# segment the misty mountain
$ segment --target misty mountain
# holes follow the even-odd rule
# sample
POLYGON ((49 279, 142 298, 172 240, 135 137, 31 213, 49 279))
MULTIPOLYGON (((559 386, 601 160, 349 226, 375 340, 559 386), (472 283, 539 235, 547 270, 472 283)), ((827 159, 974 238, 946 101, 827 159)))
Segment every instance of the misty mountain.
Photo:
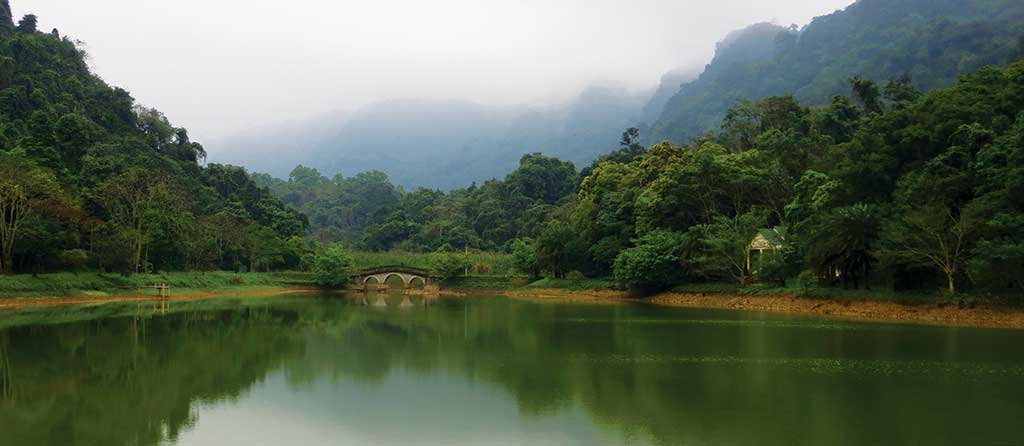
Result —
POLYGON ((884 81, 906 74, 911 76, 916 87, 925 90, 953 84, 957 78, 986 65, 1007 63, 1024 53, 1024 2, 1017 0, 861 0, 843 10, 817 18, 802 29, 781 27, 763 22, 731 34, 718 44, 713 60, 696 80, 684 85, 667 101, 661 114, 644 139, 648 144, 665 140, 682 143, 708 130, 716 129, 728 110, 742 100, 756 100, 775 95, 792 94, 803 103, 826 104, 836 95, 849 93, 848 77, 858 74, 871 80, 884 81))
POLYGON ((347 115, 334 114, 309 121, 269 128, 213 145, 211 161, 244 165, 250 170, 285 177, 297 163, 313 167, 328 175, 341 174, 347 176, 370 170, 384 171, 398 184, 408 187, 449 189, 503 176, 515 168, 523 154, 538 152, 568 160, 579 166, 588 164, 600 155, 616 148, 623 130, 638 123, 651 95, 613 86, 592 86, 562 105, 546 107, 491 107, 466 101, 418 100, 397 100, 374 103, 347 115))

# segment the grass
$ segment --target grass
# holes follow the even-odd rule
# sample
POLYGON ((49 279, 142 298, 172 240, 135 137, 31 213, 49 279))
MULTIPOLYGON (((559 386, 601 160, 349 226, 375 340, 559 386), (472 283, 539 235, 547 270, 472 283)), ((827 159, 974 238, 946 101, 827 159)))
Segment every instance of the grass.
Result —
POLYGON ((25 297, 51 297, 96 296, 135 294, 138 287, 158 283, 166 283, 172 287, 172 292, 182 294, 211 291, 241 289, 257 289, 310 284, 310 274, 300 272, 240 273, 216 271, 217 272, 178 272, 124 275, 118 274, 86 272, 74 273, 68 272, 33 275, 18 275, 0 276, 0 298, 25 297))
POLYGON ((572 278, 562 279, 544 278, 531 283, 527 286, 530 288, 547 288, 562 289, 574 291, 595 290, 605 290, 616 289, 615 282, 607 278, 572 278))
MULTIPOLYGON (((353 252, 352 256, 356 267, 360 269, 396 265, 432 270, 438 259, 446 254, 434 253, 415 253, 391 251, 389 252, 353 252)), ((514 275, 511 256, 507 254, 490 252, 470 252, 466 254, 472 264, 471 275, 486 276, 507 276, 514 275)))

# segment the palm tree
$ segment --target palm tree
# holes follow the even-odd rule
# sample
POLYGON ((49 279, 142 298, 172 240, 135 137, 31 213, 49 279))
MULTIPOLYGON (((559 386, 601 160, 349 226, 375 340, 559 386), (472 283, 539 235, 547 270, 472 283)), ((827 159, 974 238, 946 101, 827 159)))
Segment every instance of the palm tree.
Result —
POLYGON ((854 288, 859 288, 862 279, 866 284, 873 265, 877 260, 873 253, 873 244, 878 240, 881 229, 881 220, 875 207, 867 204, 860 203, 851 206, 833 209, 812 228, 808 246, 808 261, 816 270, 819 276, 841 281, 844 287, 852 282, 854 288))

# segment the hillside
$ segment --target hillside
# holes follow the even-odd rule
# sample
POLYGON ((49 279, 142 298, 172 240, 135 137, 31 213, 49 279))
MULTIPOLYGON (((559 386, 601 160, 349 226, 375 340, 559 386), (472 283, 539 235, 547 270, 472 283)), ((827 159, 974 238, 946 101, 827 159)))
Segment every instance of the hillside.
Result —
POLYGON ((757 24, 732 34, 718 45, 715 57, 698 79, 683 86, 667 103, 645 139, 649 144, 666 140, 682 143, 709 130, 715 130, 727 111, 742 100, 757 100, 773 95, 792 94, 800 101, 811 104, 827 104, 834 95, 849 93, 847 78, 857 75, 880 82, 909 74, 915 87, 926 90, 953 84, 958 77, 972 72, 985 65, 1008 63, 1024 52, 1024 2, 1007 0, 861 0, 841 11, 817 18, 802 29, 784 28, 769 24, 757 24))
POLYGON ((174 127, 160 111, 137 104, 126 90, 110 86, 89 71, 82 48, 56 30, 45 33, 36 30, 37 17, 27 14, 15 27, 7 0, 0 3, 0 254, 0 272, 91 269, 103 271, 136 272, 165 269, 265 268, 297 264, 298 258, 286 241, 305 234, 305 217, 287 208, 267 190, 258 188, 243 169, 215 164, 201 166, 206 154, 204 146, 190 140, 186 129, 174 127))

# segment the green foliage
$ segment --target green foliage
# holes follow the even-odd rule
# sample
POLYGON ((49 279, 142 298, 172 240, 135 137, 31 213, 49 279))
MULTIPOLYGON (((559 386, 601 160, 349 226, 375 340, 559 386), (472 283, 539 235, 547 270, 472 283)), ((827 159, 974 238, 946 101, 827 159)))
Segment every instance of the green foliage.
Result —
POLYGON ((518 272, 529 275, 530 279, 535 279, 539 277, 540 271, 540 266, 537 259, 537 250, 532 241, 528 239, 516 239, 510 244, 510 248, 513 266, 518 272))
POLYGON ((630 288, 644 290, 661 289, 677 283, 685 276, 686 268, 683 263, 683 254, 688 241, 684 234, 663 230, 659 230, 647 234, 636 241, 636 246, 621 252, 616 259, 614 265, 614 276, 617 282, 630 288))
POLYGON ((347 248, 341 245, 335 245, 327 248, 313 258, 311 271, 312 271, 315 283, 322 286, 337 287, 350 283, 352 278, 356 271, 354 266, 353 259, 347 248))
POLYGON ((907 87, 911 76, 917 88, 929 90, 954 84, 958 78, 988 65, 1009 63, 1022 56, 1018 42, 1024 31, 1024 2, 973 0, 914 0, 882 1, 860 0, 843 10, 817 18, 801 30, 763 23, 732 33, 718 45, 714 58, 697 80, 683 85, 668 101, 646 139, 650 144, 666 140, 682 143, 718 127, 738 99, 757 101, 775 95, 791 94, 804 103, 827 104, 837 95, 848 93, 849 78, 853 75, 855 96, 867 112, 877 113, 886 99, 898 107, 915 96, 907 87), (882 93, 872 81, 891 80, 898 81, 882 93))
POLYGON ((38 219, 33 222, 32 218, 49 213, 58 213, 65 205, 61 201, 62 190, 52 172, 36 165, 23 157, 8 155, 0 152, 0 273, 8 273, 14 270, 14 257, 16 244, 23 239, 26 231, 33 228, 25 227, 27 222, 39 223, 38 219))
POLYGON ((580 269, 585 258, 587 248, 584 242, 578 237, 574 228, 569 225, 559 222, 553 222, 547 226, 538 238, 536 244, 536 258, 538 267, 542 270, 551 272, 552 276, 557 279, 565 278, 568 272, 580 269))
POLYGON ((776 250, 766 251, 758 260, 757 264, 754 266, 758 281, 762 282, 775 284, 781 286, 785 286, 788 279, 794 278, 798 276, 804 264, 793 246, 789 245, 776 250))
POLYGON ((18 213, 17 243, 0 241, 6 258, 0 264, 0 270, 43 271, 79 266, 68 264, 67 252, 88 251, 87 266, 104 270, 131 271, 187 269, 285 268, 298 266, 298 257, 281 249, 281 240, 304 235, 308 224, 304 217, 255 184, 242 168, 216 165, 200 166, 206 154, 202 145, 190 140, 186 129, 174 127, 161 112, 137 105, 126 90, 111 87, 90 72, 82 50, 56 33, 39 34, 35 15, 25 15, 14 33, 7 1, 0 4, 0 169, 6 170, 0 178, 27 186, 26 178, 48 178, 46 188, 30 193, 27 210, 18 213))
POLYGON ((729 278, 742 283, 751 275, 748 266, 749 244, 760 228, 764 227, 766 220, 763 212, 752 210, 749 212, 733 216, 715 216, 711 223, 692 227, 689 233, 697 242, 698 249, 693 258, 693 263, 700 274, 706 277, 729 278))
POLYGON ((467 271, 472 265, 467 255, 455 252, 444 253, 435 258, 431 269, 442 279, 446 281, 466 275, 467 271))
POLYGON ((861 203, 851 206, 832 209, 809 225, 804 235, 808 241, 807 263, 820 277, 832 279, 838 277, 845 283, 852 283, 855 289, 862 283, 867 281, 873 266, 877 260, 874 253, 876 243, 880 237, 881 225, 881 216, 874 206, 861 203))

